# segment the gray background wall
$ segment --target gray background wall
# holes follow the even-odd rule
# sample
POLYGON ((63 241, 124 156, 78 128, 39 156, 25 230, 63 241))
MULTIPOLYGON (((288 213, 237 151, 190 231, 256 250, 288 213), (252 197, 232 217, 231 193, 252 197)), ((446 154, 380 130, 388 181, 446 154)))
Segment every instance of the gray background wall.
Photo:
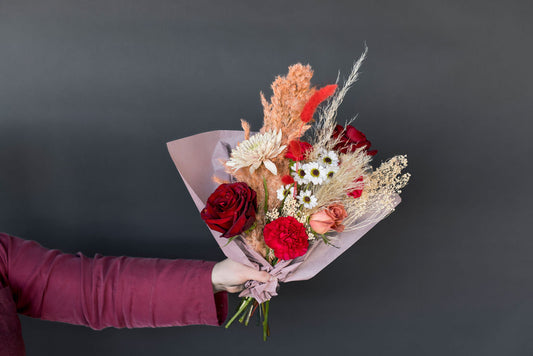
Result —
MULTIPOLYGON (((239 117, 249 120, 255 130, 261 126, 262 114, 258 92, 267 92, 274 77, 295 62, 310 63, 316 71, 314 83, 320 86, 334 81, 339 70, 346 75, 366 40, 370 50, 361 78, 342 105, 341 121, 359 113, 356 126, 365 132, 378 150, 377 162, 401 152, 408 155, 413 176, 398 210, 311 281, 284 285, 271 307, 272 339, 263 344, 259 327, 220 328, 201 326, 179 328, 93 331, 87 328, 21 317, 29 355, 162 355, 188 352, 274 355, 279 353, 389 355, 532 355, 533 242, 531 238, 532 70, 532 6, 526 1, 230 1, 65 1, 5 0, 0 2, 0 230, 70 252, 174 258, 223 259, 197 212, 166 151, 165 142, 212 129, 239 129, 239 117)), ((230 298, 232 309, 238 298, 230 298)))

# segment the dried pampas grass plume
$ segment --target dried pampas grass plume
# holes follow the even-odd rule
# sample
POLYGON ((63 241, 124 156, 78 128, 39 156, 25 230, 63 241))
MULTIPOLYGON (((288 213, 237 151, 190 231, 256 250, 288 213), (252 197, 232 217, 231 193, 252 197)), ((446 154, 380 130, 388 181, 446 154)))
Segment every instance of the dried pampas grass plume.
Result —
MULTIPOLYGON (((314 135, 315 139, 313 145, 317 147, 324 147, 331 150, 335 143, 330 140, 334 131, 336 124, 337 124, 336 119, 337 111, 346 94, 351 87, 359 78, 359 70, 366 57, 369 48, 365 45, 363 53, 357 61, 353 64, 351 72, 341 88, 333 95, 327 105, 320 109, 319 112, 318 118, 314 127, 314 135)), ((338 83, 338 77, 336 83, 338 83)))

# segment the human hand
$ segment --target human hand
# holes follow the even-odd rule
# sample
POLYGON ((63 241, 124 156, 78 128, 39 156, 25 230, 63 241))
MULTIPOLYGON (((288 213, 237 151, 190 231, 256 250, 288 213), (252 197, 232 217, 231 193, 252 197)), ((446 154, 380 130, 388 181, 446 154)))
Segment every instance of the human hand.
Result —
POLYGON ((271 277, 269 273, 265 271, 260 271, 231 260, 230 259, 226 259, 214 265, 212 272, 212 284, 214 293, 222 291, 226 291, 232 293, 241 292, 244 288, 244 283, 249 280, 254 280, 265 283, 268 282, 271 277))

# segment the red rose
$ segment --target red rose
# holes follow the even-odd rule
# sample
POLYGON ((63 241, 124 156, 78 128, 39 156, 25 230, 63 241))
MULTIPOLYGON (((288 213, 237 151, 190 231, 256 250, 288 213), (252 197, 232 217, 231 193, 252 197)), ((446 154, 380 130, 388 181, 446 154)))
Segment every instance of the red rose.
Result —
POLYGON ((303 224, 299 222, 293 217, 289 216, 290 217, 281 217, 269 223, 264 227, 263 234, 265 243, 274 250, 274 253, 277 258, 285 260, 289 260, 301 256, 305 254, 309 246, 307 233, 303 224))
POLYGON ((341 125, 336 125, 333 134, 333 138, 338 140, 338 142, 334 149, 342 153, 353 152, 362 147, 367 151, 367 155, 374 156, 377 152, 377 150, 369 150, 371 143, 364 134, 351 125, 347 125, 345 130, 341 125))
POLYGON ((364 186, 363 179, 362 175, 361 177, 357 178, 355 182, 360 182, 361 187, 357 189, 355 189, 348 193, 346 194, 354 198, 359 198, 362 194, 364 186))
POLYGON ((208 199, 205 207, 201 212, 201 217, 211 229, 223 233, 222 237, 230 238, 239 234, 247 230, 252 226, 256 219, 257 201, 256 196, 256 192, 245 183, 240 182, 229 184, 221 184, 211 195, 208 199))
POLYGON ((288 150, 285 155, 285 158, 288 158, 293 160, 294 161, 299 161, 303 160, 308 152, 312 149, 312 145, 306 142, 294 140, 289 142, 288 150))

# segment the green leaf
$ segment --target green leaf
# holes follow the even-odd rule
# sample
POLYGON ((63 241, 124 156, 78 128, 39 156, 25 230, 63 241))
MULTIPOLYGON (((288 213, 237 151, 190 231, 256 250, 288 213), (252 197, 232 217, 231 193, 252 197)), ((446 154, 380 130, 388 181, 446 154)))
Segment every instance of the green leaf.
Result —
POLYGON ((236 238, 240 235, 236 235, 228 239, 228 242, 222 247, 225 247, 236 238))
POLYGON ((254 222, 250 228, 243 232, 246 234, 249 233, 256 228, 257 224, 257 222, 254 222))

